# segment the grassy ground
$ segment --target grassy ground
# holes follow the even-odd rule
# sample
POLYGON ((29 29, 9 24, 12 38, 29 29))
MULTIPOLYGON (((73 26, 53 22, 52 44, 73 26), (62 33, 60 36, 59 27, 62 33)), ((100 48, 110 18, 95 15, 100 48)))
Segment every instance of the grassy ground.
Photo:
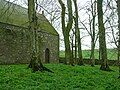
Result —
POLYGON ((120 79, 117 79, 118 75, 118 68, 116 67, 110 67, 115 71, 111 72, 107 72, 99 70, 99 66, 93 67, 87 66, 75 66, 73 67, 68 65, 68 66, 61 64, 46 64, 45 66, 54 71, 54 73, 45 72, 41 72, 31 73, 31 69, 27 69, 27 65, 6 65, 8 66, 2 65, 0 67, 0 90, 120 90, 120 79))
MULTIPOLYGON (((117 60, 117 50, 112 49, 108 49, 107 51, 108 55, 108 59, 113 60, 117 60)), ((83 57, 89 59, 91 54, 91 51, 89 50, 83 50, 82 53, 83 53, 83 57)), ((95 58, 98 59, 99 59, 99 51, 97 50, 95 50, 95 58)), ((64 51, 60 51, 59 57, 60 56, 61 57, 65 57, 65 55, 64 51)))

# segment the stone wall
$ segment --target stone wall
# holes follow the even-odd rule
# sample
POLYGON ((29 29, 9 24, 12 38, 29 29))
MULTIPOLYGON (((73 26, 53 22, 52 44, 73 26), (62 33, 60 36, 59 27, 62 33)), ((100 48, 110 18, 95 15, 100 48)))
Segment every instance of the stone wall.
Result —
POLYGON ((39 36, 41 40, 42 46, 41 44, 42 53, 41 57, 42 57, 44 63, 45 61, 45 50, 48 49, 49 49, 50 53, 49 51, 50 57, 50 63, 52 63, 59 62, 58 57, 59 59, 59 37, 58 36, 43 32, 39 32, 39 36))
MULTIPOLYGON (((22 63, 29 63, 30 59, 30 39, 29 34, 30 34, 27 28, 17 26, 3 23, 0 23, 0 64, 12 64, 17 63, 15 64, 22 63)), ((40 50, 41 53, 40 57, 43 63, 45 62, 45 50, 48 48, 50 52, 49 51, 50 55, 50 63, 54 63, 58 62, 59 46, 59 37, 58 35, 54 35, 43 31, 39 31, 39 39, 40 43, 41 51, 40 50)))
MULTIPOLYGON (((117 60, 108 60, 108 65, 113 66, 119 66, 119 61, 117 60)), ((91 59, 87 59, 83 58, 84 64, 92 65, 91 64, 91 59)), ((65 57, 60 57, 59 59, 59 63, 65 63, 65 57)), ((97 59, 95 59, 95 65, 101 65, 101 60, 97 59)), ((74 59, 75 61, 75 58, 74 59)), ((77 57, 77 59, 78 59, 78 58, 77 57)))

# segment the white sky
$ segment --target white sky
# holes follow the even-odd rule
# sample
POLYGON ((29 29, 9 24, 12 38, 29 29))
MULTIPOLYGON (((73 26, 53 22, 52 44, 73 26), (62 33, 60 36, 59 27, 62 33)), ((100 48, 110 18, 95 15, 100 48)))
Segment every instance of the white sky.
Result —
MULTIPOLYGON (((91 43, 91 39, 90 39, 90 36, 87 36, 82 39, 82 49, 90 49, 90 47, 91 46, 90 43, 91 43)), ((11 1, 12 2, 14 1, 16 3, 24 7, 26 7, 27 0, 7 0, 7 1, 11 1)), ((80 10, 82 7, 84 7, 85 5, 87 5, 86 3, 91 0, 77 0, 78 1, 78 6, 80 10)), ((88 16, 86 16, 86 14, 85 14, 85 10, 82 10, 79 12, 79 16, 81 21, 84 21, 88 16)), ((83 30, 81 29, 81 37, 85 36, 85 35, 88 35, 86 30, 83 30)), ((107 46, 109 48, 117 47, 114 44, 107 44, 107 46)), ((62 46, 60 47, 60 50, 64 50, 64 45, 63 42, 60 42, 61 43, 60 46, 62 46)), ((60 38, 63 38, 62 34, 60 29, 56 29, 60 35, 61 37, 60 38)), ((97 43, 96 48, 98 48, 98 43, 97 43)), ((107 40, 111 38, 108 38, 107 40)), ((90 5, 88 4, 88 5, 90 5)), ((41 0, 42 1, 42 0, 41 0)), ((47 18, 48 18, 48 17, 47 18)), ((81 27, 81 26, 80 27, 81 27)))

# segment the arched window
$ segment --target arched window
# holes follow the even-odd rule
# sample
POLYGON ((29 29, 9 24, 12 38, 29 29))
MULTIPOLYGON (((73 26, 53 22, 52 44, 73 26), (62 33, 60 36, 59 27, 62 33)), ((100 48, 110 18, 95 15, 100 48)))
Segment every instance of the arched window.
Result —
POLYGON ((46 47, 45 54, 45 63, 50 63, 50 50, 47 48, 46 47))

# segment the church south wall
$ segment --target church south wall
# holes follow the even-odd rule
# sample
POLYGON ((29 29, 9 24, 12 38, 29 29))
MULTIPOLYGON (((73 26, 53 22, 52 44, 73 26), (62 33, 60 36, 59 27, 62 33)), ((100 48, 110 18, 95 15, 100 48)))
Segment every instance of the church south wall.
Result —
MULTIPOLYGON (((16 64, 25 63, 29 63, 30 59, 30 39, 29 34, 30 34, 27 28, 25 28, 17 26, 1 23, 0 24, 0 64, 16 64)), ((59 50, 58 52, 59 47, 58 49, 59 44, 58 37, 57 35, 53 35, 48 33, 42 32, 40 30, 39 35, 39 41, 41 50, 40 53, 40 57, 43 63, 45 63, 45 50, 47 47, 50 51, 50 63, 57 63, 58 61, 58 56, 59 50)))
POLYGON ((50 34, 48 33, 39 32, 39 37, 41 38, 41 42, 42 46, 41 44, 42 53, 44 54, 41 54, 43 59, 42 61, 45 62, 45 51, 48 47, 49 51, 49 54, 50 58, 49 56, 50 60, 50 63, 58 63, 59 55, 59 36, 50 34))

